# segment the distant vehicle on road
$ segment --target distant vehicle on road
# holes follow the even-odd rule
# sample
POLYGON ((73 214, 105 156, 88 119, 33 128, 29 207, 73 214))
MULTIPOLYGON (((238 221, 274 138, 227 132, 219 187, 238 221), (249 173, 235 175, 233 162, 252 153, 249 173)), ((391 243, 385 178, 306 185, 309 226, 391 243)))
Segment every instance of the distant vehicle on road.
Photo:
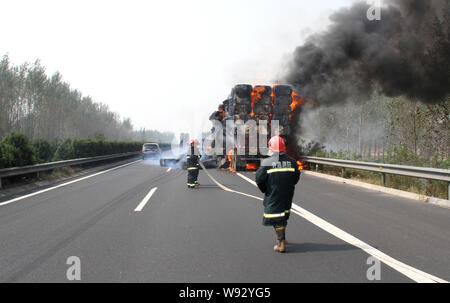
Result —
POLYGON ((145 143, 142 148, 142 159, 144 160, 147 158, 156 159, 160 159, 161 157, 161 151, 159 145, 156 143, 145 143))

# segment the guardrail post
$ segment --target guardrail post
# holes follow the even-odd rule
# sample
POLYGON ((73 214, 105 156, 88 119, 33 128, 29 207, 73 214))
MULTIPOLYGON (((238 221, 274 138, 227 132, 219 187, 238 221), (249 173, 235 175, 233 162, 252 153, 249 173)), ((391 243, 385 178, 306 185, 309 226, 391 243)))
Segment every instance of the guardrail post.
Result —
POLYGON ((0 177, 0 190, 2 187, 2 181, 0 177))
POLYGON ((317 173, 319 169, 319 165, 317 164, 315 164, 315 169, 317 173))
POLYGON ((381 182, 382 186, 384 186, 385 188, 386 184, 386 173, 381 173, 381 182))
POLYGON ((341 171, 342 178, 345 178, 345 168, 343 167, 342 166, 341 171))
MULTIPOLYGON (((448 200, 450 200, 450 182, 448 182, 448 200)), ((1 187, 1 182, 0 184, 0 189, 1 187)))

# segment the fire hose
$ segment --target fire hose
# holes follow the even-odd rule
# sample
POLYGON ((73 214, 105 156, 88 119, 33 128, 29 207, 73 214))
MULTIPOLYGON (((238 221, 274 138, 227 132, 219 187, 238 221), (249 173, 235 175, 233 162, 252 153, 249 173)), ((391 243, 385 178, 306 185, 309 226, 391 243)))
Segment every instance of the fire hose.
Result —
POLYGON ((237 191, 231 189, 223 185, 216 180, 207 170, 201 161, 199 161, 199 163, 203 170, 212 181, 220 188, 225 191, 234 193, 252 198, 263 201, 263 198, 258 197, 244 193, 237 191))

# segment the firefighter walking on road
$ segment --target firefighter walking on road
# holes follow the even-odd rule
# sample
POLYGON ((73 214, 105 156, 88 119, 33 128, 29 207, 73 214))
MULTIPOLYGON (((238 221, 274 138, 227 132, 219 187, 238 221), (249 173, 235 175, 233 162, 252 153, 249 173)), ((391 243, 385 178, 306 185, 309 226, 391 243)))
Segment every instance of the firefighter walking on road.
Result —
POLYGON ((265 194, 264 201, 264 210, 263 225, 268 226, 273 226, 276 234, 276 244, 273 249, 277 252, 285 253, 286 249, 285 232, 290 213, 295 187, 299 180, 300 176, 300 172, 296 160, 286 155, 286 149, 284 140, 279 136, 275 136, 270 139, 269 144, 270 157, 262 161, 261 166, 256 173, 256 182, 260 190, 265 194))
POLYGON ((199 186, 198 180, 199 168, 200 167, 199 162, 199 154, 198 147, 199 143, 198 140, 191 140, 190 145, 190 147, 187 156, 187 165, 188 177, 187 184, 188 188, 198 188, 199 186))

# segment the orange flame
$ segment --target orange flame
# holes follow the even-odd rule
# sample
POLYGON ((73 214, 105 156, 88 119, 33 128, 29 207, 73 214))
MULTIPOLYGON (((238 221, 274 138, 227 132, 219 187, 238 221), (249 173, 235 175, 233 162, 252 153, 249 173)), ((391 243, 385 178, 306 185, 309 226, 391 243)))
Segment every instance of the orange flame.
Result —
MULTIPOLYGON (((275 96, 274 91, 274 86, 280 83, 278 82, 276 83, 271 86, 272 88, 271 97, 272 101, 271 108, 273 108, 274 104, 274 100, 275 96)), ((269 126, 271 126, 271 121, 273 117, 273 110, 271 109, 270 117, 269 126)))
POLYGON ((233 149, 230 149, 228 152, 227 157, 229 162, 231 163, 233 151, 233 149))
POLYGON ((265 87, 261 86, 257 86, 252 90, 251 95, 251 117, 254 117, 254 106, 261 98, 261 94, 265 91, 265 87))
POLYGON ((293 100, 290 106, 291 106, 291 110, 294 111, 299 105, 303 104, 304 100, 304 99, 300 97, 298 93, 294 92, 292 94, 292 100, 293 100))
POLYGON ((306 162, 302 161, 297 161, 298 169, 300 170, 304 170, 307 166, 306 167, 306 162))
POLYGON ((234 149, 230 149, 228 152, 227 156, 229 164, 228 170, 229 168, 230 172, 234 172, 233 168, 232 167, 232 156, 234 153, 234 149))
POLYGON ((293 115, 294 112, 297 107, 304 103, 304 99, 300 97, 298 93, 294 92, 292 94, 292 102, 290 106, 291 106, 291 110, 290 119, 292 119, 293 115))
POLYGON ((246 170, 257 170, 259 168, 258 164, 254 163, 247 163, 246 166, 246 170))

